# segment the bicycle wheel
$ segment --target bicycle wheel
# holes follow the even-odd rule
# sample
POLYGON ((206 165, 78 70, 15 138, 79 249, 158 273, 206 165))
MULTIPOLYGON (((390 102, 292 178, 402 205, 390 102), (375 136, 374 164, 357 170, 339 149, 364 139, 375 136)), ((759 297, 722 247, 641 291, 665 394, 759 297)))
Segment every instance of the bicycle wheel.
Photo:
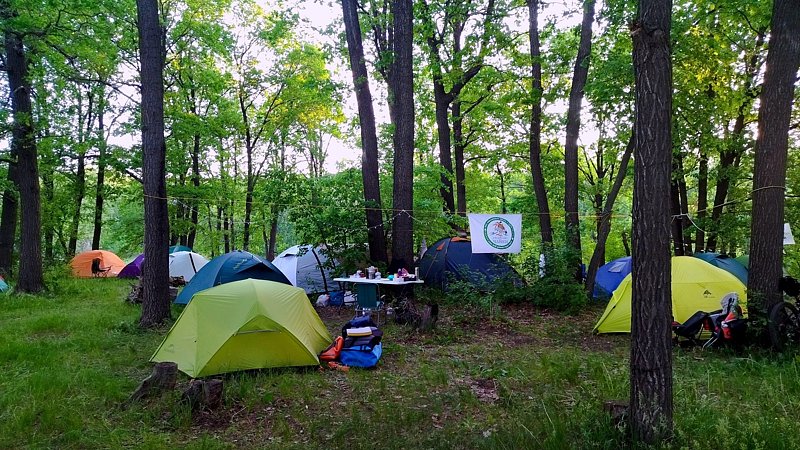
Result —
POLYGON ((782 351, 789 346, 800 344, 800 323, 797 309, 791 303, 781 302, 771 307, 769 313, 768 329, 771 342, 774 349, 778 351, 782 351))

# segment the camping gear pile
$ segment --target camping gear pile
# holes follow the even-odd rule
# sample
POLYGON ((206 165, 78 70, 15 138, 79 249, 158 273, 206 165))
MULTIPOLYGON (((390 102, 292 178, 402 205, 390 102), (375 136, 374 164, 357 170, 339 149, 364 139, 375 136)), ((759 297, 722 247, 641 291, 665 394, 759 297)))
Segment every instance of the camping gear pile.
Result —
POLYGON ((302 289, 278 282, 253 279, 246 279, 216 286, 196 293, 192 298, 152 357, 153 362, 176 362, 179 370, 194 378, 236 371, 277 367, 310 366, 319 364, 318 354, 331 343, 330 335, 302 289))
POLYGON ((737 346, 744 342, 747 329, 747 320, 743 317, 742 310, 739 306, 739 298, 737 293, 733 292, 724 296, 720 302, 722 309, 711 312, 697 311, 685 323, 673 322, 672 326, 675 343, 697 345, 707 349, 725 344, 737 346))
POLYGON ((349 367, 371 368, 376 366, 382 354, 382 345, 381 341, 383 333, 372 320, 369 316, 358 316, 345 324, 342 328, 342 335, 337 337, 332 344, 321 353, 319 357, 320 361, 328 363, 328 368, 337 369, 342 366, 349 367))

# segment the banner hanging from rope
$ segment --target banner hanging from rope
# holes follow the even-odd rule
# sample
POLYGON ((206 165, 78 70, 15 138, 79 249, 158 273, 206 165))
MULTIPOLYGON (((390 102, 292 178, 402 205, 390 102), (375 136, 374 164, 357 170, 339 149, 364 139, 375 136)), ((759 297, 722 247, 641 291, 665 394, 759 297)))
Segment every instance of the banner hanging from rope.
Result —
POLYGON ((519 253, 521 249, 521 228, 522 218, 521 214, 467 214, 471 233, 472 253, 519 253))

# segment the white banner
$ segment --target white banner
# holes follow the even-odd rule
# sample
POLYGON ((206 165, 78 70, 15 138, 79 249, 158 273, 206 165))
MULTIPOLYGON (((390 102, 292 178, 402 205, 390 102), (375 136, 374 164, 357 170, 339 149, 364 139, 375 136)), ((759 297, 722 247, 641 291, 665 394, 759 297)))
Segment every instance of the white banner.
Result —
POLYGON ((789 223, 785 223, 784 226, 784 230, 783 245, 794 245, 795 241, 790 227, 789 223))
POLYGON ((521 228, 522 218, 521 214, 468 214, 469 223, 471 234, 472 253, 519 253, 521 249, 521 228))

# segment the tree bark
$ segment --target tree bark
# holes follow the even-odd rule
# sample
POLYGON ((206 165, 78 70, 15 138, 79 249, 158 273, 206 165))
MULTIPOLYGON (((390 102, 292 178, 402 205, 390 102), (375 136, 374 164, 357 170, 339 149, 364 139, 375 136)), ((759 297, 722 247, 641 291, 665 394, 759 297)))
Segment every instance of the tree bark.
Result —
POLYGON ((18 214, 18 195, 16 174, 18 169, 16 161, 17 159, 16 149, 13 145, 10 150, 10 161, 8 165, 7 178, 10 187, 3 191, 2 212, 2 217, 0 217, 0 275, 5 276, 11 275, 13 271, 13 256, 16 239, 16 233, 18 214))
POLYGON ((97 181, 95 203, 94 224, 92 244, 92 250, 100 249, 100 244, 102 229, 102 223, 104 200, 107 144, 105 134, 105 126, 104 122, 105 110, 105 92, 103 89, 98 96, 98 114, 97 112, 98 126, 97 130, 98 138, 98 166, 97 181))
MULTIPOLYGON (((196 132, 193 136, 193 144, 191 157, 192 171, 191 181, 194 188, 194 195, 195 197, 200 195, 200 171, 199 167, 200 147, 200 134, 196 132)), ((197 200, 192 200, 190 204, 190 214, 191 228, 187 236, 187 246, 190 248, 194 248, 198 224, 199 205, 197 200)))
POLYGON ((141 317, 139 323, 141 327, 151 327, 158 326, 170 317, 168 254, 169 223, 165 177, 165 162, 166 148, 164 134, 163 102, 164 98, 163 68, 165 51, 163 37, 163 29, 160 23, 158 4, 157 0, 137 0, 137 11, 139 43, 141 87, 142 98, 141 105, 143 165, 144 215, 145 228, 144 243, 145 259, 142 272, 143 300, 141 317))
POLYGON ((370 260, 378 262, 388 262, 385 235, 382 217, 382 203, 380 189, 378 144, 375 119, 365 60, 356 0, 342 0, 343 15, 350 63, 358 108, 361 133, 363 190, 366 210, 367 232, 370 260))
POLYGON ((705 219, 707 215, 708 201, 708 157, 707 153, 701 150, 699 161, 698 174, 698 179, 697 210, 696 221, 700 228, 696 230, 695 241, 695 252, 701 252, 705 251, 705 219))
POLYGON ((413 2, 409 0, 393 0, 392 4, 394 39, 393 85, 395 90, 395 105, 396 121, 393 139, 394 155, 393 207, 397 215, 393 222, 392 234, 393 238, 391 267, 395 269, 399 267, 411 268, 413 263, 413 176, 414 130, 415 116, 413 96, 413 68, 412 64, 413 36, 413 2))
POLYGON ((631 136, 620 161, 618 172, 613 184, 606 198, 604 206, 599 219, 597 242, 587 271, 587 275, 585 285, 586 290, 589 296, 593 294, 596 277, 599 268, 605 261, 605 252, 607 240, 611 229, 611 221, 614 204, 626 177, 629 163, 635 144, 635 129, 631 136))
POLYGON ((464 153, 466 145, 463 135, 463 121, 461 105, 461 99, 455 98, 452 105, 453 127, 454 161, 456 196, 456 211, 459 216, 466 217, 467 206, 465 178, 465 168, 464 153))
POLYGON ((752 316, 763 316, 770 306, 782 300, 782 294, 777 284, 782 274, 783 251, 782 247, 788 138, 796 77, 800 63, 800 9, 794 0, 774 0, 772 14, 772 28, 758 116, 758 134, 756 145, 753 187, 753 207, 751 229, 750 260, 750 273, 748 279, 748 308, 752 316))
POLYGON ((592 25, 594 20, 595 0, 585 0, 583 6, 583 15, 578 52, 574 68, 567 115, 565 150, 565 203, 567 235, 568 244, 575 253, 578 260, 576 264, 580 264, 581 247, 579 214, 578 163, 578 140, 580 128, 580 114, 590 60, 592 35, 592 25))
POLYGON ((529 143, 530 165, 533 182, 533 186, 537 202, 539 223, 542 245, 552 245, 553 239, 550 212, 541 161, 541 120, 542 110, 541 106, 542 86, 542 74, 538 18, 539 0, 528 0, 529 20, 529 37, 531 53, 532 87, 532 105, 530 121, 529 143))
POLYGON ((669 195, 672 152, 671 130, 672 86, 670 42, 671 0, 641 0, 639 4, 638 20, 632 27, 636 119, 634 128, 636 136, 633 211, 633 268, 630 375, 631 432, 635 441, 653 444, 669 437, 672 432, 672 396, 671 289, 670 234, 669 195))
MULTIPOLYGON (((17 288, 18 292, 37 293, 44 289, 42 266, 41 243, 40 189, 39 182, 37 149, 33 124, 31 97, 31 86, 28 77, 28 60, 21 37, 12 30, 5 29, 6 70, 8 74, 8 87, 11 94, 13 119, 12 138, 11 142, 12 154, 17 154, 17 168, 16 179, 19 192, 19 200, 21 209, 20 258, 17 288)), ((7 11, 3 12, 6 17, 11 14, 7 11)))

